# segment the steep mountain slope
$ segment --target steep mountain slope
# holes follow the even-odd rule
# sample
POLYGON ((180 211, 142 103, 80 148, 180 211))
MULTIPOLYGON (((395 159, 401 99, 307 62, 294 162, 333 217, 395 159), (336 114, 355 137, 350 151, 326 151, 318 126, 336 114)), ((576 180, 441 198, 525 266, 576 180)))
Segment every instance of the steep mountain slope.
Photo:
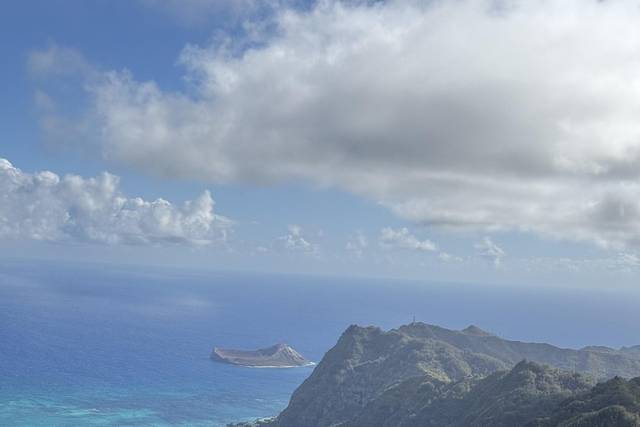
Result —
POLYGON ((311 375, 294 393, 289 405, 278 418, 278 426, 329 426, 349 419, 367 403, 389 387, 410 378, 427 374, 445 383, 471 376, 485 376, 500 369, 506 369, 508 365, 495 358, 462 350, 444 341, 428 340, 399 331, 383 332, 380 328, 351 326, 343 334, 336 345, 327 353, 311 375))
POLYGON ((597 385, 587 392, 576 396, 563 402, 547 417, 539 420, 530 425, 540 427, 550 427, 554 426, 571 427, 609 426, 630 427, 640 426, 640 377, 628 381, 617 377, 606 382, 597 385))
POLYGON ((289 405, 277 418, 276 424, 283 427, 312 426, 331 426, 353 420, 367 404, 377 399, 390 389, 410 379, 414 381, 403 385, 408 391, 415 387, 434 387, 434 397, 446 393, 457 393, 473 387, 472 380, 485 377, 497 371, 509 369, 524 359, 575 372, 587 374, 600 379, 609 378, 616 375, 628 377, 640 375, 640 357, 633 351, 604 351, 588 349, 576 350, 558 348, 551 345, 504 340, 472 326, 460 332, 421 323, 413 323, 387 332, 375 327, 351 326, 343 333, 338 342, 325 356, 308 379, 294 392, 289 405), (444 386, 456 382, 462 391, 444 386))
MULTIPOLYGON (((618 377, 594 386, 591 378, 526 361, 522 361, 509 371, 500 371, 482 379, 470 378, 448 383, 427 376, 410 378, 388 389, 377 398, 371 401, 350 420, 343 423, 335 424, 336 427, 566 427, 640 427, 640 377, 628 381, 618 377)), ((278 425, 275 419, 265 419, 257 422, 236 424, 231 427, 253 427, 278 425)))
POLYGON ((469 426, 489 426, 500 427, 521 426, 535 419, 546 415, 556 408, 560 401, 590 389, 594 382, 578 374, 564 372, 539 365, 532 362, 521 362, 510 371, 503 371, 493 374, 482 380, 467 379, 453 383, 438 383, 426 377, 421 379, 411 379, 387 390, 378 398, 367 404, 357 417, 341 425, 345 427, 438 426, 458 427, 469 426))

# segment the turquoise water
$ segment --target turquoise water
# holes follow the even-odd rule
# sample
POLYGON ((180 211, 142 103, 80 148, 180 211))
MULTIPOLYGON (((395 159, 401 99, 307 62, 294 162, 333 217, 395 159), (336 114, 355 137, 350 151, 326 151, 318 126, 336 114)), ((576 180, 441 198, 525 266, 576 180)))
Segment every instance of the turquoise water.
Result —
MULTIPOLYGON (((276 413, 286 406, 291 393, 311 372, 310 368, 284 369, 250 369, 214 363, 208 359, 212 345, 236 346, 249 348, 271 344, 287 337, 286 325, 273 318, 274 329, 244 318, 243 307, 233 308, 228 305, 234 297, 234 290, 207 289, 210 280, 194 277, 147 277, 136 272, 118 273, 60 269, 56 271, 18 272, 4 277, 0 297, 0 426, 153 425, 216 426, 234 420, 248 419, 276 413)), ((308 343, 291 335, 301 348, 309 350, 308 343)))
POLYGON ((551 342, 559 345, 577 347, 588 344, 627 345, 640 343, 637 331, 640 325, 639 300, 629 294, 511 289, 460 285, 227 273, 202 273, 93 266, 16 263, 0 265, 0 426, 155 426, 219 426, 229 422, 277 414, 286 405, 293 390, 311 373, 312 368, 280 369, 251 369, 215 363, 208 358, 212 346, 255 348, 285 341, 309 358, 318 361, 350 323, 373 324, 388 328, 416 319, 458 329, 473 323, 507 338, 551 342))

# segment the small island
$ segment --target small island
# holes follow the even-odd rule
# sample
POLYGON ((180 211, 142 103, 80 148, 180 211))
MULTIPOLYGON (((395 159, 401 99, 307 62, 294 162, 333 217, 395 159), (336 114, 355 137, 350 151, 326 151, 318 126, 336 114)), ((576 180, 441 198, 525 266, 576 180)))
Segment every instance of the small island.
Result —
POLYGON ((267 348, 259 349, 254 351, 214 348, 211 354, 211 359, 218 362, 249 367, 272 368, 288 368, 314 365, 314 363, 308 360, 290 346, 280 343, 267 348))

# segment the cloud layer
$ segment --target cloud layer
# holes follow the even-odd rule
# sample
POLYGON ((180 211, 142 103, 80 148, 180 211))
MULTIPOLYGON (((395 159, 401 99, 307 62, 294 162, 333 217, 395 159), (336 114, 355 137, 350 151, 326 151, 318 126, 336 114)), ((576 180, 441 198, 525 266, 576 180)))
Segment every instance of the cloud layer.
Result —
POLYGON ((423 252, 432 252, 437 250, 437 246, 431 241, 427 239, 425 240, 420 240, 415 236, 409 232, 407 228, 394 229, 387 227, 381 230, 379 241, 382 246, 392 248, 411 250, 423 252))
POLYGON ((93 106, 94 139, 99 140, 106 156, 156 174, 203 179, 214 183, 239 182, 259 183, 301 179, 320 186, 332 186, 379 201, 403 217, 431 226, 488 230, 518 230, 559 238, 594 242, 604 247, 622 248, 640 245, 640 29, 640 9, 635 1, 494 1, 490 0, 438 1, 341 2, 326 0, 307 11, 280 8, 274 15, 275 30, 258 43, 235 37, 206 46, 187 46, 179 57, 191 86, 186 92, 164 92, 153 81, 141 82, 128 72, 104 72, 87 83, 93 106))
POLYGON ((185 202, 183 206, 178 207, 163 199, 152 201, 126 197, 118 190, 119 178, 106 172, 95 178, 86 179, 75 175, 59 176, 46 170, 32 174, 23 172, 12 165, 8 160, 0 158, 0 237, 4 239, 11 238, 50 241, 93 242, 111 244, 148 244, 175 243, 208 244, 225 239, 231 225, 230 220, 214 213, 214 202, 209 192, 205 192, 196 200, 185 202))

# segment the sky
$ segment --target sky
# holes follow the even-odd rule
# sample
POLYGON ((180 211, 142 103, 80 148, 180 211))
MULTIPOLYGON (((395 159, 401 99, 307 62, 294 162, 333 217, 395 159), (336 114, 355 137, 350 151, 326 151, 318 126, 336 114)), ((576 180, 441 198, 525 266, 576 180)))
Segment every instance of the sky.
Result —
POLYGON ((370 1, 217 0, 47 1, 3 2, 0 17, 3 92, 0 101, 0 257, 160 265, 206 269, 263 271, 508 284, 515 286, 634 287, 640 271, 640 74, 640 5, 635 1, 408 0, 370 1))

